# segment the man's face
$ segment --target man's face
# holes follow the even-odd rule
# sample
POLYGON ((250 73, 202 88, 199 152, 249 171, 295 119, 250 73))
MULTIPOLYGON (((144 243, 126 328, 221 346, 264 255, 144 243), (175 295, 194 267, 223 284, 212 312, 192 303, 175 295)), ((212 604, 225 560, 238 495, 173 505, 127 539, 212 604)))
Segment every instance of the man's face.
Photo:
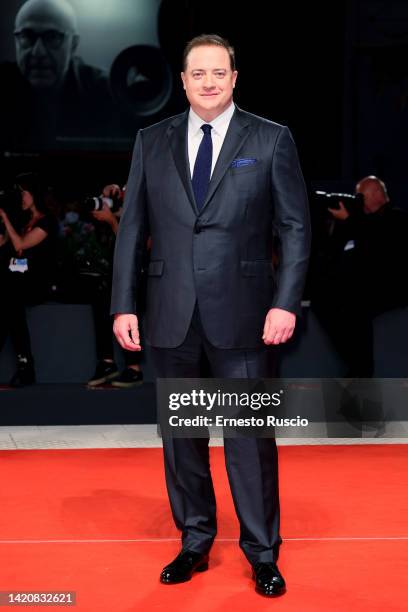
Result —
POLYGON ((237 76, 237 71, 231 71, 229 54, 225 48, 213 45, 207 46, 193 47, 187 58, 186 71, 181 73, 184 88, 192 109, 205 121, 211 121, 223 112, 232 103, 233 90, 237 76))
POLYGON ((66 30, 65 24, 57 19, 50 20, 39 14, 25 17, 16 24, 15 36, 16 46, 16 60, 21 73, 34 88, 39 89, 57 88, 64 80, 72 55, 77 43, 77 37, 71 32, 66 30))

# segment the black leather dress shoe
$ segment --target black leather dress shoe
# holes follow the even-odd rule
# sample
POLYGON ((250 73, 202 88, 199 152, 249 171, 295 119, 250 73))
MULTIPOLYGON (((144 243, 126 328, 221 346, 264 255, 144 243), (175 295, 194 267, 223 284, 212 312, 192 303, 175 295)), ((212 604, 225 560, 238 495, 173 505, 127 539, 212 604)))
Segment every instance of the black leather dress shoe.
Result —
POLYGON ((252 576, 255 580, 256 585, 255 590, 259 593, 266 596, 279 596, 286 592, 286 584, 275 563, 271 562, 258 562, 253 567, 253 574, 252 576))
POLYGON ((172 584, 184 582, 190 580, 194 572, 202 572, 208 570, 208 554, 204 554, 186 550, 180 552, 178 556, 168 565, 163 568, 160 577, 160 582, 164 584, 172 584))

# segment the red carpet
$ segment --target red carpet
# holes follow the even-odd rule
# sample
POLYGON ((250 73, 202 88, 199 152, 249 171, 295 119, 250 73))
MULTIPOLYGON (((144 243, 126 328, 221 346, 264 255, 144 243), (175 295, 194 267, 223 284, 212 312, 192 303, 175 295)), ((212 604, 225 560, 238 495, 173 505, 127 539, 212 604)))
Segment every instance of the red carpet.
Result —
MULTIPOLYGON (((288 583, 288 593, 279 599, 268 600, 254 593, 248 564, 235 541, 221 541, 238 537, 238 527, 228 487, 221 448, 211 449, 213 474, 218 503, 219 528, 218 541, 213 549, 209 571, 195 576, 191 582, 180 585, 159 585, 158 578, 161 568, 179 551, 178 534, 172 523, 164 486, 161 449, 133 449, 1 451, 0 591, 77 591, 77 610, 128 612, 142 610, 190 611, 220 610, 229 605, 239 611, 255 605, 258 610, 275 609, 297 611, 400 611, 407 609, 405 584, 408 567, 407 487, 408 447, 404 445, 280 447, 280 471, 283 543, 279 565, 288 583)), ((45 609, 30 605, 30 610, 45 609)))

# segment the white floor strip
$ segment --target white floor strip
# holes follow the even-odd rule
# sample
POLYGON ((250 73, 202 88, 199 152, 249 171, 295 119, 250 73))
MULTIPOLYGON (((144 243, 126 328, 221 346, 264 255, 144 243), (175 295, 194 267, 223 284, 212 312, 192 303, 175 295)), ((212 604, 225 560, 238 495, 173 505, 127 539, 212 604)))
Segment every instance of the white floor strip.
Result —
MULTIPOLYGON (((88 425, 66 426, 28 426, 0 427, 0 450, 84 449, 121 448, 157 448, 162 446, 161 438, 157 434, 157 425, 125 425, 88 425)), ((368 444, 408 444, 408 422, 390 422, 381 436, 373 437, 373 432, 367 431, 359 432, 358 437, 328 438, 320 434, 313 437, 277 437, 277 443, 281 446, 314 445, 345 445, 368 444)), ((223 440, 219 436, 210 439, 210 446, 223 446, 223 440)), ((323 429, 325 424, 320 424, 323 429)))
MULTIPOLYGON (((181 538, 141 538, 137 539, 85 539, 81 540, 71 539, 25 540, 0 540, 0 545, 5 544, 28 544, 83 543, 95 544, 102 543, 152 543, 175 542, 179 542, 181 538)), ((385 536, 383 537, 375 536, 373 537, 341 537, 301 538, 283 538, 283 542, 320 542, 375 541, 408 541, 408 536, 385 536)), ((238 542, 238 538, 216 538, 215 542, 238 542)))

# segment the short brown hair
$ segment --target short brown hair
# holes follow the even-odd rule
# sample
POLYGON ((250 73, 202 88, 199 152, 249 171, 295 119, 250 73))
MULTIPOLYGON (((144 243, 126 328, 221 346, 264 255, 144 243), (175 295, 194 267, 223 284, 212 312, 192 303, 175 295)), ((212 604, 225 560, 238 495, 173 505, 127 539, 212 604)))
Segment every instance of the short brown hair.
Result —
POLYGON ((183 71, 185 71, 187 66, 187 59, 190 52, 193 48, 201 46, 220 46, 226 49, 228 53, 230 60, 231 71, 235 71, 235 53, 234 49, 230 44, 227 39, 215 34, 203 34, 195 37, 187 43, 183 53, 183 71))

